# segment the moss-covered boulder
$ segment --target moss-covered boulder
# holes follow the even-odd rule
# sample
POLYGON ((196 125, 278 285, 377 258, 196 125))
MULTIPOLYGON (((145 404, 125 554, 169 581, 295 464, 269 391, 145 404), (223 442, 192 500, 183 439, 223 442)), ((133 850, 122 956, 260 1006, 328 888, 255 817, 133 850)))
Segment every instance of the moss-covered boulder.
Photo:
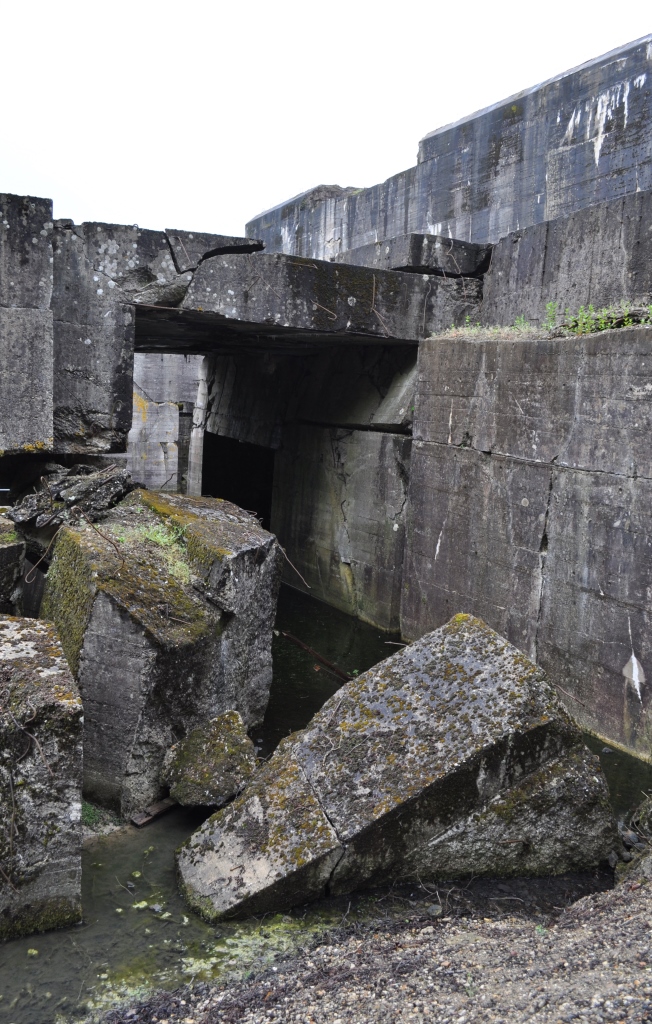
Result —
POLYGON ((14 523, 4 516, 0 515, 0 613, 11 613, 14 609, 12 597, 22 574, 26 547, 23 538, 16 532, 14 523))
POLYGON ((161 778, 170 788, 170 796, 183 806, 198 806, 221 807, 241 791, 256 769, 255 747, 247 734, 240 714, 235 711, 229 711, 215 718, 206 725, 193 730, 186 738, 173 746, 166 755, 161 778))
POLYGON ((282 555, 277 541, 251 516, 225 501, 137 490, 109 511, 98 526, 86 522, 61 527, 46 585, 41 615, 55 622, 84 702, 84 790, 89 799, 128 815, 151 804, 162 795, 161 770, 165 752, 195 728, 227 710, 238 710, 248 728, 263 719, 271 681, 271 641, 282 555))
POLYGON ((82 707, 79 693, 66 662, 55 628, 49 623, 0 615, 0 940, 73 924, 81 919, 81 865, 82 707))
POLYGON ((178 867, 188 901, 209 918, 267 911, 328 893, 345 893, 363 886, 483 874, 496 876, 554 874, 591 868, 607 859, 618 840, 599 761, 585 749, 580 735, 538 667, 478 619, 459 614, 444 626, 407 647, 341 688, 303 730, 287 740, 235 802, 207 820, 178 853, 178 867))

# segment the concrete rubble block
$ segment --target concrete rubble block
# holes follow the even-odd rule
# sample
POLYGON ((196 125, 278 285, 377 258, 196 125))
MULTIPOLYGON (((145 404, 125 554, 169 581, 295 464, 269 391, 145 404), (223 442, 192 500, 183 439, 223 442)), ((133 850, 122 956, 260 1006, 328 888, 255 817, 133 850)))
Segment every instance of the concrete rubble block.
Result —
POLYGON ((289 328, 319 333, 331 339, 356 335, 415 342, 439 330, 464 323, 466 316, 476 317, 482 284, 478 281, 402 274, 273 254, 215 256, 203 261, 196 272, 181 308, 217 314, 222 320, 261 325, 267 332, 289 328))
POLYGON ((147 806, 162 796, 161 769, 166 750, 189 732, 227 710, 237 710, 248 728, 262 721, 271 685, 271 641, 282 555, 275 537, 263 530, 254 518, 225 501, 136 490, 106 514, 98 528, 85 522, 61 528, 46 585, 41 615, 56 622, 84 702, 85 792, 98 803, 118 809, 126 816, 147 806))
MULTIPOLYGON (((283 446, 276 454, 271 526, 286 548, 290 560, 311 587, 311 594, 386 631, 398 628, 405 529, 405 510, 409 475, 411 438, 390 433, 304 426, 297 430, 286 429, 283 446)), ((285 579, 301 589, 302 583, 288 564, 284 571, 285 579)))
POLYGON ((0 306, 45 310, 49 309, 52 292, 52 200, 0 193, 0 306))
POLYGON ((371 243, 338 254, 334 262, 385 270, 398 270, 426 274, 440 274, 444 276, 473 276, 482 274, 489 264, 492 247, 488 245, 481 245, 433 234, 405 234, 371 243))
POLYGON ((458 614, 442 628, 424 637, 342 687, 302 731, 287 739, 233 805, 209 818, 178 852, 181 885, 190 903, 212 921, 228 915, 265 912, 330 893, 346 893, 361 887, 471 876, 547 875, 590 869, 607 860, 618 839, 598 758, 591 755, 541 670, 478 619, 458 614), (303 806, 303 817, 297 825, 295 807, 303 806))
POLYGON ((256 769, 255 747, 247 734, 240 714, 235 711, 228 711, 195 730, 171 748, 166 755, 161 778, 170 788, 170 796, 182 806, 198 806, 221 807, 238 794, 253 775, 256 769))
POLYGON ((548 542, 542 591, 537 660, 562 689, 561 698, 578 721, 589 730, 624 747, 646 760, 651 760, 652 738, 649 709, 652 698, 652 647, 650 640, 652 621, 649 598, 652 579, 650 540, 652 533, 652 484, 649 479, 608 473, 589 473, 554 469, 552 497, 546 529, 548 542))
POLYGON ((81 866, 82 704, 54 626, 39 620, 1 616, 0 621, 0 940, 71 925, 81 920, 81 866))
POLYGON ((420 442, 413 442, 408 510, 400 629, 406 637, 415 638, 444 623, 461 608, 469 607, 503 635, 534 657, 545 549, 546 518, 550 497, 551 470, 549 466, 525 463, 464 448, 420 442))
POLYGON ((115 465, 93 472, 93 467, 77 465, 68 469, 51 464, 52 471, 48 473, 46 465, 39 489, 27 494, 8 511, 7 516, 24 531, 28 527, 39 529, 46 527, 55 527, 64 522, 93 521, 99 519, 134 487, 128 472, 115 465))
POLYGON ((14 523, 4 516, 0 514, 0 613, 9 613, 14 611, 12 596, 22 576, 25 554, 25 541, 16 531, 14 523))
POLYGON ((141 485, 151 489, 175 491, 178 489, 178 466, 179 408, 177 404, 170 402, 151 402, 144 398, 138 391, 134 391, 133 400, 134 415, 131 429, 128 436, 128 446, 127 469, 131 476, 141 485))
POLYGON ((49 310, 0 307, 0 450, 1 454, 43 452, 52 450, 53 442, 53 332, 52 315, 49 310))
POLYGON ((176 269, 181 274, 195 270, 203 259, 219 254, 234 253, 250 253, 262 250, 264 246, 264 242, 252 238, 218 235, 206 233, 182 231, 174 229, 166 229, 166 234, 176 269))

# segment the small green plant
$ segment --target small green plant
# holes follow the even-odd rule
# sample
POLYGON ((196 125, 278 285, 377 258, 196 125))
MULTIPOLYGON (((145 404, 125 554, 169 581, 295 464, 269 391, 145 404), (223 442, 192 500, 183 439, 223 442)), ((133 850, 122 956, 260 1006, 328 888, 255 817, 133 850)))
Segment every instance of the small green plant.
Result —
POLYGON ((81 820, 83 825, 87 827, 96 827, 102 820, 102 814, 99 808, 83 800, 82 805, 81 820))
POLYGON ((169 548, 181 542, 184 534, 184 528, 180 526, 169 527, 164 524, 142 527, 142 537, 164 547, 169 548))
POLYGON ((552 330, 555 328, 557 320, 557 302, 551 301, 546 304, 546 316, 544 321, 544 325, 548 330, 552 330))
POLYGON ((530 328, 530 324, 528 320, 522 315, 516 317, 513 327, 517 330, 527 330, 530 328))

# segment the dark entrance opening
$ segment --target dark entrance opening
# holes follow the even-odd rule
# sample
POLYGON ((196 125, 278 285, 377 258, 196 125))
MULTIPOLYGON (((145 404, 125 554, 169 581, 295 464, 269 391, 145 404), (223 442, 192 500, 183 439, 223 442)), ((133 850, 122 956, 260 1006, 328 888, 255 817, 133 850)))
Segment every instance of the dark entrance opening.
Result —
POLYGON ((207 431, 204 435, 202 494, 227 500, 246 510, 256 514, 265 529, 270 529, 274 462, 275 453, 273 449, 220 436, 207 431))

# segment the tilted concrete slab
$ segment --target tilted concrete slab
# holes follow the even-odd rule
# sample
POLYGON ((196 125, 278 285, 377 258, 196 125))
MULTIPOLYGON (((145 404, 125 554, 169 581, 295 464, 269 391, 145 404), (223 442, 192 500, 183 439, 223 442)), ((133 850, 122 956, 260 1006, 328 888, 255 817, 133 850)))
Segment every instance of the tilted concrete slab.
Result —
POLYGON ((232 915, 273 911, 329 893, 348 893, 360 887, 480 875, 547 875, 596 867, 616 848, 617 833, 598 759, 590 754, 541 670, 479 620, 460 614, 445 625, 346 684, 323 707, 305 729, 284 741, 250 787, 228 808, 209 819, 182 847, 177 857, 182 888, 191 905, 210 920, 232 915))
POLYGON ((81 808, 83 711, 79 693, 68 666, 55 628, 49 623, 0 615, 0 940, 71 925, 81 920, 81 808))
POLYGON ((412 233, 382 240, 339 253, 334 262, 385 270, 397 270, 427 274, 440 274, 444 276, 472 276, 482 274, 488 267, 492 249, 490 245, 475 244, 437 235, 412 233))
POLYGON ((254 330, 269 339, 301 335, 304 343, 347 341, 374 338, 387 342, 416 342, 452 324, 463 324, 467 315, 475 316, 480 296, 480 282, 409 275, 275 255, 255 254, 212 257, 201 263, 181 307, 185 311, 219 317, 225 326, 239 332, 254 330))

